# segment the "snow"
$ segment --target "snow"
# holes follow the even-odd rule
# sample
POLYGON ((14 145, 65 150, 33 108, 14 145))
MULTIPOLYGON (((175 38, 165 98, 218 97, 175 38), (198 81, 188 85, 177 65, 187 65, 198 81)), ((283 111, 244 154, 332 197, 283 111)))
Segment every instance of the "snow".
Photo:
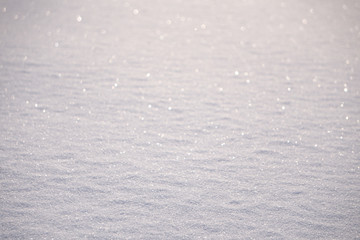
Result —
POLYGON ((187 1, 68 1, 0 1, 0 239, 307 239, 360 239, 360 160, 359 155, 360 107, 360 4, 356 1, 317 1, 187 1))

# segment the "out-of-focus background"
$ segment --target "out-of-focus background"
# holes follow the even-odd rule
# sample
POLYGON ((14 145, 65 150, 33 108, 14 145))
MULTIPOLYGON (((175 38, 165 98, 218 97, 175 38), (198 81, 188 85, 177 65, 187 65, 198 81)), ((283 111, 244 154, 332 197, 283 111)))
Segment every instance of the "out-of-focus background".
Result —
POLYGON ((9 239, 304 239, 360 239, 360 159, 359 155, 360 105, 360 1, 267 1, 263 0, 149 1, 0 1, 0 239, 9 239))

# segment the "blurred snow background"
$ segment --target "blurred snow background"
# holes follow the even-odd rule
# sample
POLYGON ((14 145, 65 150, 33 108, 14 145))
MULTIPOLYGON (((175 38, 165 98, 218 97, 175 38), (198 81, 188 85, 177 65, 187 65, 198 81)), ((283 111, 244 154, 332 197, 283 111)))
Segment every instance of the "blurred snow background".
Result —
POLYGON ((360 239, 360 159, 359 155, 360 105, 360 3, 356 1, 266 1, 262 0, 224 1, 211 0, 199 1, 164 0, 144 1, 17 1, 0 1, 0 239, 9 239, 259 239, 360 239))

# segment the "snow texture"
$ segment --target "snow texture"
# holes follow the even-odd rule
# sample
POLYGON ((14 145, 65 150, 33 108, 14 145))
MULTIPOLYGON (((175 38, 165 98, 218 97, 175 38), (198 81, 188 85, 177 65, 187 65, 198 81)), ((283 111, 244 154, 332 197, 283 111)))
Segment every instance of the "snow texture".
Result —
POLYGON ((286 239, 360 239, 360 159, 359 155, 360 111, 360 1, 355 1, 205 0, 183 1, 179 0, 129 1, 8 1, 0 1, 0 239, 286 239))

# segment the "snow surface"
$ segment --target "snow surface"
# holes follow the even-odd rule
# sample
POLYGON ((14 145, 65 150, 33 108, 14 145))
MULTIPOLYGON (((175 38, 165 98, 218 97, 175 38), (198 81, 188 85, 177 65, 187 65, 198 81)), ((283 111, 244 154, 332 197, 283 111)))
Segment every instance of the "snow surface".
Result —
POLYGON ((324 239, 360 239, 360 159, 359 155, 360 105, 360 1, 309 1, 221 0, 87 1, 9 1, 0 1, 0 239, 7 239, 324 239))

